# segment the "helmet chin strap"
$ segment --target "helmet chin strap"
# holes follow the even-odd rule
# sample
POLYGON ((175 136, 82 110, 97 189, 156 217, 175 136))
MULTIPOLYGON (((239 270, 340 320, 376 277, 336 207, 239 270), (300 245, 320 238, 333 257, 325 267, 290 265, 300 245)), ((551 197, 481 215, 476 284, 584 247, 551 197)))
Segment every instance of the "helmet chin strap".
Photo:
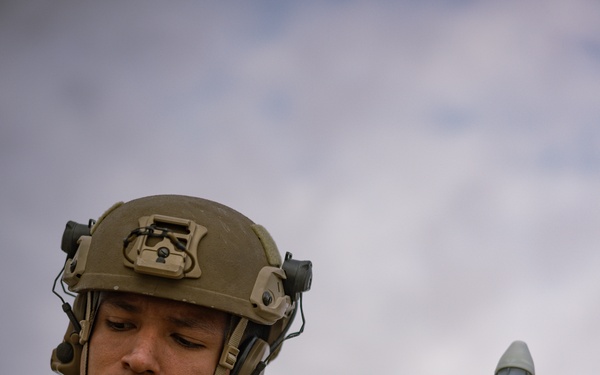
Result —
POLYGON ((248 318, 241 318, 225 344, 221 356, 219 363, 215 371, 215 375, 226 375, 228 371, 233 369, 237 360, 238 355, 240 351, 239 346, 248 323, 248 318))
POLYGON ((82 328, 80 334, 80 342, 83 346, 81 357, 80 369, 81 375, 86 375, 88 372, 87 365, 89 349, 89 341, 95 318, 100 302, 102 293, 98 292, 88 291, 87 293, 85 317, 81 324, 82 328))

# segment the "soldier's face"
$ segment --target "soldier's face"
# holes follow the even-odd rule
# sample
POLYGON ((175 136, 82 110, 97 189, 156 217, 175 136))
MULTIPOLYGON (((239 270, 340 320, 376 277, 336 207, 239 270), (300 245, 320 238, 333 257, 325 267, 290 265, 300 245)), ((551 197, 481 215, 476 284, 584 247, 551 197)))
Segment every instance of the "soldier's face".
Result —
POLYGON ((110 293, 103 300, 99 308, 89 346, 88 375, 121 375, 146 373, 156 375, 213 375, 221 353, 229 318, 227 314, 214 310, 179 302, 135 294, 119 293, 110 293))

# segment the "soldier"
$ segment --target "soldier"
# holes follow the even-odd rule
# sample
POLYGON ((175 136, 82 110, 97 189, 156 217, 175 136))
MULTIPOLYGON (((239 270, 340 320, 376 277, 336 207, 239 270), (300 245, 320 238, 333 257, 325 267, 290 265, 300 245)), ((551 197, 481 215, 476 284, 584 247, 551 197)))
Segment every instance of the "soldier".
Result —
POLYGON ((87 225, 68 222, 64 233, 61 248, 68 254, 65 266, 55 282, 53 291, 62 301, 70 322, 63 341, 52 353, 51 366, 55 372, 70 375, 164 374, 169 375, 259 375, 278 354, 285 339, 299 335, 303 330, 302 293, 310 289, 312 277, 312 262, 294 260, 288 252, 283 260, 268 232, 235 210, 212 201, 186 196, 165 195, 148 197, 114 205, 96 221, 87 225), (57 291, 56 285, 61 273, 63 282, 76 296, 72 309, 57 291), (299 309, 302 317, 302 325, 297 333, 287 333, 299 309))

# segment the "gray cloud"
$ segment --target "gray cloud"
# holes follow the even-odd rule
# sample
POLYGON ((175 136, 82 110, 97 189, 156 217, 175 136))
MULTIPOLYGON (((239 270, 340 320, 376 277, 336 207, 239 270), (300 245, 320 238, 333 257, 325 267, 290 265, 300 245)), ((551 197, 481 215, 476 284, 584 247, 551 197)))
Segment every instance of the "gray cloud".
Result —
POLYGON ((3 242, 6 247, 3 265, 2 373, 48 373, 50 349, 60 341, 67 321, 49 287, 63 260, 59 246, 64 222, 97 217, 114 202, 157 193, 181 193, 206 197, 230 205, 269 228, 282 250, 314 261, 315 285, 304 301, 308 322, 303 337, 289 342, 269 373, 303 374, 340 373, 491 373, 504 349, 515 339, 528 341, 539 373, 593 373, 599 328, 597 231, 600 215, 596 195, 600 188, 599 71, 597 4, 590 1, 559 2, 333 2, 290 4, 182 4, 175 7, 150 2, 113 5, 39 2, 4 2, 0 14, 0 159, 3 242))

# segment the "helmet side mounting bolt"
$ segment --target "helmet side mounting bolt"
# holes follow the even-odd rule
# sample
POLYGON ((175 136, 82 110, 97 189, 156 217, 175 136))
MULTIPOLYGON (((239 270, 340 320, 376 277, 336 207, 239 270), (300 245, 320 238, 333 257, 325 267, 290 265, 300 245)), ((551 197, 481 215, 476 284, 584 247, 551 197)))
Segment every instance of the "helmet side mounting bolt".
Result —
POLYGON ((267 291, 265 291, 262 296, 263 305, 268 306, 273 302, 273 296, 267 291))

